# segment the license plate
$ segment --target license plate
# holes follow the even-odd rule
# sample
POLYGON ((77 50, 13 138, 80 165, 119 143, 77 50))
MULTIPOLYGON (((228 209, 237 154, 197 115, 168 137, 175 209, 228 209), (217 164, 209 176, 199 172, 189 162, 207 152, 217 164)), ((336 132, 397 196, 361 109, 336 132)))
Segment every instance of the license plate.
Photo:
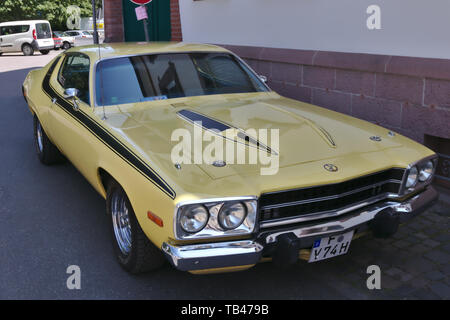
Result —
POLYGON ((334 257, 345 254, 348 252, 353 235, 354 231, 351 231, 344 234, 337 235, 329 237, 322 238, 315 241, 312 249, 310 257, 309 262, 314 262, 334 257))

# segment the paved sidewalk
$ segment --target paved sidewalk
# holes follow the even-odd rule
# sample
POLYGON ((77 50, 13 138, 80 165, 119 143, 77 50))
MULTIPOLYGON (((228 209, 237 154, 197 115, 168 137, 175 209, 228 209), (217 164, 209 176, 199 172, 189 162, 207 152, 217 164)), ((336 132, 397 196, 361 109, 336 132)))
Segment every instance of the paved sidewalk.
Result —
POLYGON ((450 235, 449 231, 450 217, 450 204, 441 201, 431 209, 400 227, 399 232, 389 239, 374 239, 371 235, 352 242, 348 255, 318 264, 316 271, 321 273, 330 280, 328 284, 349 299, 450 299, 450 235), (371 275, 366 272, 368 265, 378 265, 381 269, 381 290, 368 290, 366 284, 367 278, 371 275), (339 269, 343 271, 337 279, 335 271, 339 269))

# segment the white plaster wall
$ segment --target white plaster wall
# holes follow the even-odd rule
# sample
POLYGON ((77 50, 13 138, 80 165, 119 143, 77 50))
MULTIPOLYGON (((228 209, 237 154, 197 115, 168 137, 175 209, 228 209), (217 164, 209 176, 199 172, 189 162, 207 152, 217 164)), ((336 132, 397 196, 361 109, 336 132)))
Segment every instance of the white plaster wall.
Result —
POLYGON ((180 5, 183 40, 187 42, 198 42, 269 47, 381 54, 450 59, 450 0, 274 0, 180 0, 180 5), (368 15, 365 10, 374 3, 381 8, 381 30, 369 30, 366 25, 368 15))

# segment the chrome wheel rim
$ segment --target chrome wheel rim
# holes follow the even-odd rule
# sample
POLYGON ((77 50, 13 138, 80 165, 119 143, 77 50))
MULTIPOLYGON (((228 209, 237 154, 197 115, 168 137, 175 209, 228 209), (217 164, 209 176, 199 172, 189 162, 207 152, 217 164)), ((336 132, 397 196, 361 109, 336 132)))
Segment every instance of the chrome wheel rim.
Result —
POLYGON ((39 122, 37 124, 37 133, 36 131, 37 139, 37 143, 39 151, 40 152, 42 153, 43 151, 43 135, 41 126, 39 122))
POLYGON ((132 243, 131 245, 132 234, 129 216, 129 212, 126 203, 125 198, 121 195, 115 192, 111 200, 111 208, 114 232, 117 243, 120 250, 124 255, 128 255, 131 251, 132 243))

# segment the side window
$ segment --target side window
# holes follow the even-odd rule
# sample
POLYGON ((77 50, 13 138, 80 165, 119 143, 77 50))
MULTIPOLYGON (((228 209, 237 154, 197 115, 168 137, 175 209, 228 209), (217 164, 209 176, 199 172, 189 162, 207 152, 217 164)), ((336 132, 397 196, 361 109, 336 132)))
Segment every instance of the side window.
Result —
POLYGON ((0 29, 0 34, 3 35, 10 35, 14 33, 14 29, 13 31, 14 26, 2 26, 0 29))
POLYGON ((59 73, 58 77, 58 81, 64 89, 75 88, 79 90, 79 98, 86 103, 89 104, 89 71, 90 63, 89 59, 86 55, 78 53, 68 54, 65 59, 59 73))
POLYGON ((16 25, 14 26, 4 26, 0 28, 0 35, 9 35, 13 34, 22 33, 28 32, 28 31, 30 27, 29 25, 16 25))

